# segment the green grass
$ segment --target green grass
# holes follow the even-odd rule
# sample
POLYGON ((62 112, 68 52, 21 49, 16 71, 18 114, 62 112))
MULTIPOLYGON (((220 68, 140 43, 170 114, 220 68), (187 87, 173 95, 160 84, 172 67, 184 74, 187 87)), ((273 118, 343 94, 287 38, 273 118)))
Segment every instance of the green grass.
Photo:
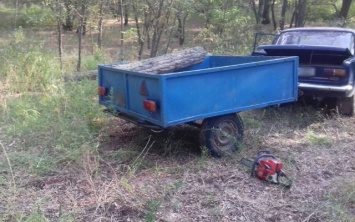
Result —
MULTIPOLYGON (((11 39, 9 44, 3 47, 4 54, 0 57, 0 66, 4 68, 0 74, 1 89, 4 93, 0 100, 0 120, 3 126, 1 130, 6 134, 8 142, 16 141, 16 145, 21 148, 8 155, 16 167, 40 174, 50 171, 61 165, 77 161, 85 149, 96 149, 97 145, 96 137, 105 120, 98 104, 96 94, 97 85, 96 81, 68 82, 64 84, 62 80, 62 73, 60 69, 59 62, 54 53, 45 48, 44 39, 38 39, 37 43, 27 38, 28 30, 20 28, 14 32, 10 32, 11 39)), ((97 49, 93 55, 84 54, 83 61, 83 69, 95 69, 99 63, 105 60, 101 52, 97 49)), ((65 64, 66 70, 70 70, 71 65, 65 64)))
POLYGON ((15 20, 16 10, 13 8, 8 8, 0 4, 0 14, 1 18, 0 29, 8 30, 12 30, 16 29, 21 26, 22 27, 55 27, 55 19, 54 14, 49 8, 36 5, 32 5, 30 8, 22 7, 17 13, 17 20, 15 20), (16 22, 16 27, 14 26, 16 22))
POLYGON ((349 222, 354 220, 352 219, 349 212, 355 208, 355 185, 352 183, 341 183, 343 184, 336 186, 339 188, 335 191, 331 192, 328 198, 333 203, 330 207, 333 214, 337 215, 337 219, 340 221, 349 222))
POLYGON ((319 145, 328 145, 332 143, 331 139, 325 135, 321 135, 317 134, 312 131, 308 131, 306 135, 307 140, 310 144, 314 145, 318 144, 319 145))
POLYGON ((162 202, 162 200, 158 199, 155 199, 147 201, 146 206, 147 212, 145 217, 145 221, 148 222, 152 222, 156 221, 156 218, 155 213, 161 204, 162 202))
MULTIPOLYGON (((26 37, 34 33, 30 30, 21 27, 15 31, 8 32, 7 36, 1 36, 8 41, 1 46, 0 66, 3 67, 0 73, 0 90, 2 94, 0 98, 0 112, 1 132, 6 138, 7 145, 13 143, 13 148, 17 151, 7 153, 14 170, 43 175, 52 171, 57 171, 69 164, 79 164, 86 152, 96 152, 98 145, 98 132, 107 120, 102 112, 97 100, 97 82, 86 80, 78 82, 62 82, 63 73, 73 72, 76 68, 76 58, 69 58, 75 51, 64 54, 63 65, 64 69, 60 70, 59 60, 56 56, 56 50, 47 48, 46 38, 39 36, 35 39, 26 37)), ((82 70, 90 70, 97 69, 97 65, 111 59, 106 58, 102 51, 94 47, 93 52, 83 51, 82 70)), ((32 13, 40 15, 37 8, 29 8, 26 13, 32 13)), ((1 8, 0 14, 6 12, 8 16, 14 11, 1 8)), ((1 161, 0 170, 7 170, 8 165, 1 161)))
POLYGON ((60 162, 74 161, 81 155, 83 144, 88 144, 88 147, 95 149, 96 145, 96 138, 98 131, 104 123, 103 115, 95 97, 96 93, 96 82, 92 81, 82 81, 80 84, 72 82, 58 88, 56 92, 46 93, 33 96, 28 96, 24 95, 17 99, 10 99, 6 101, 6 109, 2 111, 1 121, 6 124, 5 133, 14 140, 21 138, 23 147, 20 153, 13 154, 17 164, 25 165, 29 169, 38 172, 44 172, 56 167, 60 162))
POLYGON ((9 44, 2 49, 4 53, 0 58, 0 66, 4 67, 0 75, 0 80, 10 87, 10 91, 17 93, 24 92, 40 92, 53 90, 59 86, 61 73, 58 62, 52 54, 45 51, 42 44, 34 43, 27 39, 25 31, 21 28, 11 34, 12 39, 9 44))

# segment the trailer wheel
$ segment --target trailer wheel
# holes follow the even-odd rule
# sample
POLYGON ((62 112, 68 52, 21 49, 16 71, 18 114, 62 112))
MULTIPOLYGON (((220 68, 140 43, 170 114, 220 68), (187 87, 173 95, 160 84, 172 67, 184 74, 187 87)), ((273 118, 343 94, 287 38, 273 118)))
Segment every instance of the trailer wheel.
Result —
POLYGON ((354 95, 350 97, 340 98, 337 99, 337 106, 339 114, 349 116, 353 116, 354 114, 354 95))
POLYGON ((238 114, 228 114, 230 115, 225 115, 206 119, 203 121, 200 133, 200 140, 201 146, 206 147, 210 153, 214 157, 220 157, 237 150, 243 138, 243 124, 242 120, 238 114))

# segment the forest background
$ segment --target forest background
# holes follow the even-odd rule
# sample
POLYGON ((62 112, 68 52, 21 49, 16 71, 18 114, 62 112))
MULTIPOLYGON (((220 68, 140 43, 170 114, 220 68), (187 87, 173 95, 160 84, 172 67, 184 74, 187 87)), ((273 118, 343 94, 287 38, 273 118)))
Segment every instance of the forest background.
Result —
POLYGON ((0 4, 0 174, 0 218, 6 221, 353 221, 355 214, 354 160, 355 156, 355 119, 339 116, 334 110, 300 105, 289 107, 274 107, 242 113, 246 131, 244 146, 236 155, 218 160, 208 157, 208 152, 199 146, 196 128, 180 126, 161 134, 155 134, 104 114, 97 101, 97 82, 92 80, 72 81, 64 77, 78 75, 78 71, 96 70, 98 64, 138 60, 165 54, 180 49, 196 46, 203 46, 210 55, 250 55, 254 45, 254 34, 260 32, 277 34, 283 29, 306 26, 355 27, 355 5, 352 0, 137 0, 3 0, 0 4), (290 191, 254 180, 238 162, 241 157, 252 157, 261 149, 271 150, 284 161, 286 170, 294 180, 294 186, 290 191))

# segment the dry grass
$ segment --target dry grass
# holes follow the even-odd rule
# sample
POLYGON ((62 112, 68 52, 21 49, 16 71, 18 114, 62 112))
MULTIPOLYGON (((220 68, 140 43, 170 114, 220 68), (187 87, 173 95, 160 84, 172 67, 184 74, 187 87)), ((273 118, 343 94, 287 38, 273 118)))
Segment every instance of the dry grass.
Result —
MULTIPOLYGON (((54 174, 41 176, 23 175, 19 172, 13 172, 17 184, 16 195, 13 199, 7 195, 2 197, 12 202, 13 210, 2 206, 2 213, 9 220, 11 213, 15 215, 15 221, 29 214, 45 218, 50 221, 62 220, 67 221, 352 221, 355 215, 355 190, 353 185, 355 178, 355 131, 353 127, 355 119, 337 116, 327 117, 315 110, 305 110, 301 107, 294 107, 293 111, 286 108, 271 108, 242 113, 246 129, 245 147, 236 155, 221 159, 206 158, 198 149, 196 129, 188 126, 177 127, 164 134, 155 134, 119 120, 112 120, 111 124, 101 131, 98 152, 87 152, 83 155, 79 169, 66 168, 54 174), (258 150, 269 150, 283 161, 285 170, 293 180, 293 185, 290 190, 274 185, 265 183, 249 176, 247 170, 238 162, 241 157, 254 157, 258 150), (327 138, 327 142, 312 138, 327 138), (311 132, 314 137, 307 136, 311 132)), ((12 186, 8 183, 3 185, 8 192, 12 186)), ((5 144, 5 148, 9 150, 9 144, 5 144)))

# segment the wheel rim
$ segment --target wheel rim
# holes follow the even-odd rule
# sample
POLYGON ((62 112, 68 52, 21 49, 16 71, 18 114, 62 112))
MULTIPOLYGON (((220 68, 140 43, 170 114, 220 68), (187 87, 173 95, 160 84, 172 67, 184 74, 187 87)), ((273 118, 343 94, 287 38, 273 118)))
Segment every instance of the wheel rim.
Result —
POLYGON ((234 149, 236 145, 236 138, 238 131, 237 125, 234 122, 230 121, 224 121, 214 128, 213 129, 213 140, 212 140, 215 145, 215 147, 222 151, 230 151, 234 149))

